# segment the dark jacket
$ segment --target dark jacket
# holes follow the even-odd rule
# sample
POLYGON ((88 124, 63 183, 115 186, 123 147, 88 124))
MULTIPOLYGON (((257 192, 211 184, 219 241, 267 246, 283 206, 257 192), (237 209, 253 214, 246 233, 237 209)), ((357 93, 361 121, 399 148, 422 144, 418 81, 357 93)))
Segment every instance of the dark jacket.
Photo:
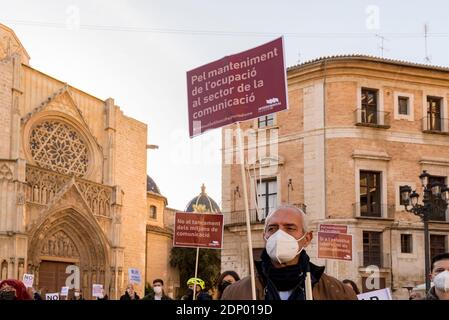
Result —
MULTIPOLYGON (((213 300, 211 295, 204 291, 198 292, 196 300, 213 300)), ((188 289, 187 293, 180 299, 182 300, 193 300, 193 291, 192 289, 188 289)))
MULTIPOLYGON (((129 294, 127 293, 129 292, 125 292, 125 294, 120 297, 120 300, 131 300, 131 298, 129 294)), ((135 300, 139 300, 140 298, 136 292, 135 295, 135 300)))
POLYGON ((43 300, 41 296, 38 292, 35 292, 33 296, 33 299, 36 300, 43 300))
POLYGON ((213 300, 211 295, 206 292, 202 292, 197 296, 197 300, 213 300))
MULTIPOLYGON (((154 298, 155 294, 153 293, 151 293, 147 295, 142 298, 142 300, 155 300, 154 298)), ((163 293, 161 299, 162 300, 173 300, 173 299, 163 293)))
MULTIPOLYGON (((338 280, 324 273, 324 267, 317 266, 310 262, 307 254, 302 250, 299 263, 303 264, 302 269, 306 269, 305 271, 311 273, 312 281, 312 294, 314 300, 358 300, 355 292, 338 280)), ((256 271, 255 279, 256 293, 256 300, 280 300, 276 287, 268 277, 265 265, 272 262, 267 262, 268 256, 265 250, 262 254, 262 261, 255 261, 256 271)), ((229 286, 224 291, 221 300, 252 300, 251 287, 251 281, 250 277, 246 277, 229 286)), ((304 282, 299 282, 297 287, 294 288, 289 300, 299 300, 304 299, 304 282)))

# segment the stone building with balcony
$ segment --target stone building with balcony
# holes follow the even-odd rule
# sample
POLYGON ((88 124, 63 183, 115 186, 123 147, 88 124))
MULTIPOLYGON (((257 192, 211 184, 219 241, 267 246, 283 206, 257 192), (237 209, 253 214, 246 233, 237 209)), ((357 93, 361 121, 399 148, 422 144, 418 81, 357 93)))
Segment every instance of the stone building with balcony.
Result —
MULTIPOLYGON (((373 276, 368 266, 377 266, 380 287, 391 287, 395 298, 408 298, 407 288, 424 283, 424 246, 423 225, 419 218, 405 211, 400 198, 400 186, 409 185, 419 193, 422 189, 419 176, 424 169, 431 174, 431 181, 447 184, 449 176, 449 128, 448 124, 449 68, 357 55, 321 58, 289 68, 287 72, 289 105, 288 110, 241 123, 245 139, 246 169, 254 255, 256 259, 264 246, 262 235, 266 214, 278 205, 287 203, 302 207, 306 212, 315 237, 307 250, 313 261, 326 266, 327 272, 339 279, 352 279, 366 292, 367 277, 373 276), (317 259, 316 231, 319 225, 325 223, 348 225, 348 233, 353 235, 353 261, 317 259)), ((242 276, 249 274, 245 216, 240 169, 236 154, 235 124, 223 129, 222 200, 222 211, 225 216, 224 248, 222 252, 222 270, 235 270, 242 276)), ((430 246, 431 256, 448 250, 449 218, 446 210, 432 214, 430 226, 430 246)))

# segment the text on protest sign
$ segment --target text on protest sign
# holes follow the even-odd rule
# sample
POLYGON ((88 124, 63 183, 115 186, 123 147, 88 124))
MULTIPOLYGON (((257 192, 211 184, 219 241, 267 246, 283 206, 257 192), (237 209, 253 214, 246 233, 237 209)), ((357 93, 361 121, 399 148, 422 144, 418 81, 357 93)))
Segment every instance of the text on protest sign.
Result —
POLYGON ((205 248, 214 249, 221 249, 223 236, 223 214, 203 213, 196 213, 176 212, 175 217, 174 246, 177 247, 205 248))
POLYGON ((318 258, 327 259, 332 259, 350 261, 352 260, 352 235, 348 234, 335 233, 329 232, 318 232, 318 258))
POLYGON ((34 275, 32 274, 25 274, 23 275, 23 279, 22 281, 24 284, 26 288, 31 288, 33 285, 34 279, 34 275))
POLYGON ((141 274, 139 270, 140 269, 130 268, 128 269, 129 281, 129 282, 139 284, 141 283, 141 274))
POLYGON ((68 286, 63 286, 61 289, 60 297, 61 296, 68 296, 69 288, 68 286))
POLYGON ((103 298, 103 294, 102 289, 103 291, 103 285, 101 284, 93 284, 92 287, 92 296, 94 297, 98 297, 103 298))
POLYGON ((46 300, 59 300, 59 293, 48 293, 44 296, 46 296, 46 300))
POLYGON ((348 230, 348 226, 346 225, 327 224, 320 224, 319 229, 320 232, 327 232, 336 233, 347 234, 348 230))
POLYGON ((198 135, 208 130, 221 127, 235 122, 248 120, 287 109, 287 93, 286 72, 282 37, 252 49, 220 59, 187 72, 188 105, 189 117, 189 128, 190 138, 198 135))
POLYGON ((389 288, 384 288, 386 289, 382 289, 368 292, 357 295, 358 300, 392 300, 392 296, 391 292, 389 288))

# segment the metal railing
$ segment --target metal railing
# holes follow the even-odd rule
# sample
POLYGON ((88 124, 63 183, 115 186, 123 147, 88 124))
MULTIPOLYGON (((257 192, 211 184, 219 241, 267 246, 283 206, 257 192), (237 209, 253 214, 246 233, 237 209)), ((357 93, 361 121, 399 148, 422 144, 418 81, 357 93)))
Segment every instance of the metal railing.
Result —
MULTIPOLYGON (((224 217, 224 225, 227 226, 238 225, 242 225, 246 224, 246 214, 245 210, 239 210, 235 211, 227 212, 223 213, 224 217)), ((258 223, 263 224, 265 221, 266 216, 263 212, 259 210, 259 212, 255 209, 251 209, 249 210, 250 216, 250 223, 252 224, 256 224, 258 223)))
POLYGON ((390 128, 390 113, 388 112, 359 108, 354 111, 355 119, 355 124, 358 126, 364 126, 382 128, 390 128))
MULTIPOLYGON (((236 210, 232 211, 223 213, 224 217, 224 226, 231 226, 242 225, 246 224, 246 214, 245 210, 236 210)), ((266 209, 265 208, 257 210, 255 209, 249 209, 250 217, 250 224, 264 224, 267 216, 275 207, 266 209)), ((301 203, 291 204, 301 209, 306 213, 306 205, 301 203)))
POLYGON ((381 203, 373 205, 361 205, 361 203, 352 203, 353 211, 353 216, 356 218, 375 218, 394 219, 394 215, 396 210, 395 206, 381 203))
POLYGON ((449 134, 449 123, 448 119, 434 116, 428 116, 421 119, 423 128, 423 132, 430 133, 440 133, 449 134))
POLYGON ((361 267, 377 266, 378 268, 387 269, 391 268, 391 255, 388 253, 384 253, 380 252, 377 254, 373 254, 371 251, 370 253, 364 252, 358 252, 357 259, 358 257, 358 266, 361 267))

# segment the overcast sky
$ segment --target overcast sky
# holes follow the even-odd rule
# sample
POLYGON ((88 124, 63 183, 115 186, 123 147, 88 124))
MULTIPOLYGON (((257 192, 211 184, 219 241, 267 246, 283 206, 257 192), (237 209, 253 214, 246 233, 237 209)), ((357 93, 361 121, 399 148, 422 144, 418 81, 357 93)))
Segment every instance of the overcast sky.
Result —
POLYGON ((159 150, 148 150, 148 172, 168 199, 169 207, 184 209, 188 201, 199 192, 202 183, 206 184, 208 194, 221 204, 220 130, 210 131, 191 140, 188 136, 186 81, 186 71, 233 53, 245 50, 284 35, 288 66, 325 55, 361 53, 378 56, 382 55, 380 35, 384 37, 384 57, 425 63, 424 24, 429 25, 428 54, 432 64, 449 66, 449 25, 447 21, 448 4, 444 1, 348 1, 239 0, 119 1, 94 0, 76 1, 57 0, 23 1, 0 0, 0 22, 13 28, 30 55, 32 66, 50 75, 103 99, 113 97, 125 114, 148 124, 148 143, 159 145, 159 150))

